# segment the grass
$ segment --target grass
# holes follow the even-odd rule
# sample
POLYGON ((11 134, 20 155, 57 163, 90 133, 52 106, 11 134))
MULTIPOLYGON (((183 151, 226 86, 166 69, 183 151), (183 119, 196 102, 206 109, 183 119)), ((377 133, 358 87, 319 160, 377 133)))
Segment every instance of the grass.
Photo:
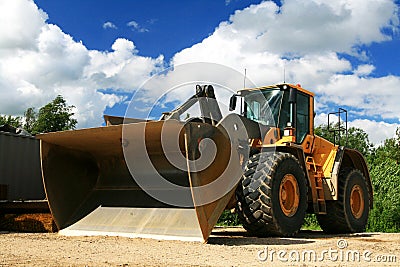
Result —
POLYGON ((239 221, 237 214, 238 213, 233 212, 230 210, 224 210, 217 223, 217 226, 240 226, 241 224, 239 221))

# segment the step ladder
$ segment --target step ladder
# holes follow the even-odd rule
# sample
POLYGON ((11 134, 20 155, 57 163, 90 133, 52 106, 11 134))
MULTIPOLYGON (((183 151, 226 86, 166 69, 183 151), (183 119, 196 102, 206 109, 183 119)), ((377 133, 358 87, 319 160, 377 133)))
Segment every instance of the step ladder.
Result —
POLYGON ((326 204, 323 186, 323 181, 324 177, 321 165, 315 163, 314 158, 310 156, 309 155, 306 159, 307 166, 309 171, 309 174, 311 182, 311 189, 312 193, 313 203, 314 212, 317 214, 326 214, 326 204))

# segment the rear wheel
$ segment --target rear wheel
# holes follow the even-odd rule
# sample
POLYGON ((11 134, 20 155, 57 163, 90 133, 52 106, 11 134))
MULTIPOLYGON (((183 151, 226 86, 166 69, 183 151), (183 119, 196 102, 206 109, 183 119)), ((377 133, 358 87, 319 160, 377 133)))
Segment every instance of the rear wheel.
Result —
POLYGON ((366 228, 370 206, 370 202, 368 186, 365 178, 359 170, 351 168, 346 168, 339 173, 339 195, 337 201, 327 201, 327 215, 317 215, 318 222, 325 233, 341 233, 364 232, 366 228))
POLYGON ((307 207, 307 190, 305 176, 303 171, 297 159, 292 154, 278 152, 274 153, 267 152, 256 154, 250 158, 241 181, 236 191, 238 216, 244 227, 246 229, 253 234, 259 236, 275 235, 282 236, 291 236, 298 232, 304 221, 305 214, 307 207))

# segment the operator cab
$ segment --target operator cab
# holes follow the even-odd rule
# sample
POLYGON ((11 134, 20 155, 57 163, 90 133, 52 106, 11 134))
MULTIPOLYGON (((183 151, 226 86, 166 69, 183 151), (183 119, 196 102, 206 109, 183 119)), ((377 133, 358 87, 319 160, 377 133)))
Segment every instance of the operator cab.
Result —
POLYGON ((302 144, 307 135, 313 135, 313 102, 314 94, 302 88, 298 85, 284 84, 269 86, 250 89, 245 89, 238 91, 238 93, 232 96, 230 103, 230 109, 234 111, 236 104, 236 98, 240 96, 241 102, 241 115, 261 125, 271 127, 279 128, 280 132, 280 136, 284 136, 284 131, 288 126, 294 128, 296 132, 296 144, 302 144))

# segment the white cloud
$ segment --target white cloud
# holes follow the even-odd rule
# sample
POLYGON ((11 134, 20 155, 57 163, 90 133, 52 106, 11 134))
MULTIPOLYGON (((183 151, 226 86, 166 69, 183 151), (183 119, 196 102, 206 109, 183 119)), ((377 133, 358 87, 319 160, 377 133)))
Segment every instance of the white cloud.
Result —
MULTIPOLYGON (((174 64, 202 61, 208 61, 227 65, 241 71, 246 67, 249 78, 260 85, 282 82, 284 68, 287 82, 300 83, 304 87, 316 92, 316 112, 324 111, 328 105, 333 106, 347 105, 352 113, 377 119, 400 119, 400 109, 398 103, 400 94, 397 90, 400 76, 370 77, 376 67, 369 64, 354 65, 348 60, 338 55, 342 53, 354 56, 358 56, 360 60, 367 60, 367 54, 363 47, 372 43, 384 42, 391 39, 391 33, 399 30, 398 7, 393 1, 356 0, 330 1, 312 0, 314 1, 285 0, 280 7, 270 0, 235 12, 227 22, 223 22, 215 29, 214 33, 201 42, 176 54, 173 59, 174 64)), ((386 127, 392 131, 396 124, 383 124, 382 127, 386 127)), ((378 140, 377 134, 371 131, 374 141, 378 140)), ((380 135, 381 139, 387 135, 380 135)))
POLYGON ((230 18, 228 22, 222 22, 216 29, 214 33, 200 43, 182 51, 175 56, 174 62, 190 61, 193 55, 195 60, 200 59, 231 63, 240 61, 235 65, 254 64, 275 67, 268 61, 273 61, 278 67, 280 62, 276 58, 280 59, 284 56, 290 59, 312 55, 319 55, 319 57, 331 57, 331 53, 341 52, 363 54, 358 48, 359 44, 369 44, 373 42, 379 42, 390 39, 389 35, 384 33, 383 29, 398 27, 397 6, 391 1, 318 1, 286 0, 281 8, 271 1, 266 1, 258 5, 253 5, 243 10, 237 11, 230 18), (247 59, 249 55, 254 57, 247 59))
POLYGON ((375 69, 376 68, 372 65, 367 64, 363 65, 359 65, 358 67, 353 73, 358 76, 366 76, 371 74, 375 69))
POLYGON ((41 32, 41 29, 45 24, 48 17, 46 13, 39 9, 37 7, 32 1, 0 1, 0 44, 1 49, 35 49, 34 45, 35 41, 41 32))
POLYGON ((127 23, 128 28, 129 26, 132 30, 143 33, 144 32, 148 32, 149 30, 145 28, 140 25, 135 21, 133 20, 127 23))
MULTIPOLYGON (((400 123, 388 123, 381 121, 362 119, 355 119, 357 120, 348 121, 348 128, 353 127, 363 129, 367 133, 369 137, 369 141, 373 143, 376 146, 383 145, 383 140, 395 137, 396 128, 400 127, 400 123)), ((327 126, 328 120, 328 114, 324 113, 316 114, 314 121, 315 127, 323 124, 327 126)), ((335 123, 338 121, 338 117, 332 114, 329 121, 335 123)))
POLYGON ((343 105, 355 108, 358 115, 380 117, 384 119, 395 119, 400 120, 400 105, 398 104, 400 99, 400 91, 397 89, 400 82, 400 77, 394 76, 387 76, 378 78, 359 76, 355 74, 351 75, 336 74, 338 75, 332 75, 328 83, 318 88, 318 90, 322 95, 320 99, 321 103, 333 103, 337 105, 343 105))
POLYGON ((113 23, 109 21, 108 21, 104 23, 103 26, 104 29, 118 29, 118 27, 113 23))
POLYGON ((396 130, 400 125, 400 124, 397 123, 391 124, 380 121, 362 119, 358 119, 358 120, 351 121, 349 126, 363 129, 366 133, 368 133, 370 141, 376 146, 378 145, 382 145, 384 140, 388 138, 393 138, 395 135, 396 130))
POLYGON ((76 106, 76 116, 80 127, 87 127, 101 124, 103 112, 107 106, 111 107, 116 103, 126 99, 115 94, 107 94, 97 91, 101 89, 113 89, 125 91, 131 91, 136 88, 163 64, 162 56, 156 59, 139 56, 133 42, 123 39, 117 39, 112 46, 113 52, 102 52, 94 50, 88 50, 81 42, 77 42, 69 35, 65 33, 56 25, 47 23, 47 14, 36 6, 32 0, 14 0, 12 1, 0 1, 0 113, 4 114, 21 115, 29 107, 40 107, 54 99, 56 95, 60 94, 64 96, 68 104, 76 106))
POLYGON ((357 44, 369 44, 373 42, 378 42, 390 39, 389 35, 383 33, 382 28, 391 28, 399 26, 395 12, 398 7, 391 1, 358 0, 346 1, 313 1, 291 0, 283 2, 282 7, 278 7, 275 3, 267 1, 259 5, 254 5, 241 11, 237 11, 230 19, 230 23, 224 26, 233 29, 230 31, 236 35, 244 35, 243 39, 249 40, 244 48, 261 51, 267 50, 275 53, 300 55, 324 51, 351 52, 357 44))
POLYGON ((164 57, 160 56, 154 59, 149 57, 143 57, 138 55, 133 42, 121 38, 116 40, 112 46, 113 52, 103 52, 94 50, 88 52, 91 59, 91 63, 85 67, 85 76, 90 76, 92 81, 96 84, 98 88, 111 88, 123 91, 132 91, 140 86, 143 82, 149 78, 151 73, 157 72, 161 70, 164 63, 164 57))

